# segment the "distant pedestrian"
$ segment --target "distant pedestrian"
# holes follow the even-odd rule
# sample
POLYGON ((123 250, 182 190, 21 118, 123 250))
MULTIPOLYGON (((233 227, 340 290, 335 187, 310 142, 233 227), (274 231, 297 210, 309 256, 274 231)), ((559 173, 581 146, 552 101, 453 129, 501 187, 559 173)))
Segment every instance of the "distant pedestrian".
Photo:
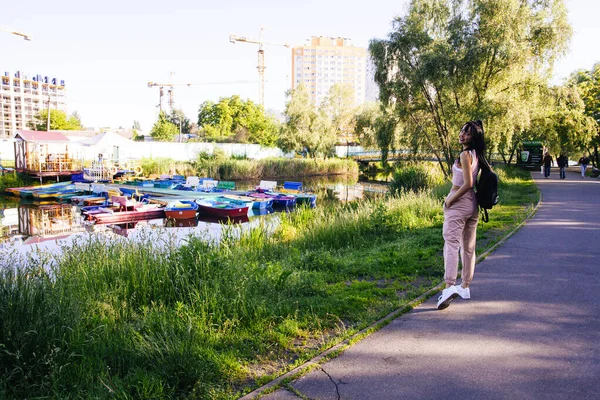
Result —
POLYGON ((557 164, 559 168, 560 174, 560 179, 566 179, 566 169, 568 166, 568 158, 566 154, 562 153, 561 154, 557 159, 557 164))
POLYGON ((585 173, 590 162, 589 156, 588 158, 585 152, 582 157, 579 159, 578 163, 580 164, 581 168, 581 176, 582 180, 585 176, 585 173))
POLYGON ((462 128, 458 136, 459 142, 463 149, 459 158, 452 167, 452 187, 444 202, 444 212, 443 235, 445 241, 443 250, 445 273, 445 287, 438 299, 437 308, 441 310, 447 308, 456 297, 460 296, 464 299, 470 299, 470 291, 469 286, 474 275, 475 261, 476 231, 479 217, 476 196, 473 188, 480 168, 491 168, 484 155, 485 148, 484 133, 482 124, 480 120, 467 122, 462 128), (459 249, 462 262, 462 285, 455 285, 458 273, 459 249))
POLYGON ((550 175, 551 166, 555 165, 553 159, 547 151, 544 155, 542 162, 544 169, 544 176, 547 180, 548 179, 550 175))

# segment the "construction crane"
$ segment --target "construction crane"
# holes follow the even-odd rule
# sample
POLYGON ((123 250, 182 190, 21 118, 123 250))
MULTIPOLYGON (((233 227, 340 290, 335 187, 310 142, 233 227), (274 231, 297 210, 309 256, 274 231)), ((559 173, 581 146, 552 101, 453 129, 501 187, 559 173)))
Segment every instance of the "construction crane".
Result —
POLYGON ((3 27, 0 27, 0 31, 4 32, 18 36, 23 37, 23 39, 27 41, 31 41, 32 39, 33 38, 29 35, 21 32, 15 31, 12 29, 7 28, 3 27))
POLYGON ((283 44, 263 42, 263 33, 264 29, 262 26, 260 32, 260 37, 258 41, 254 40, 244 37, 239 37, 235 35, 229 35, 229 41, 233 44, 239 42, 255 44, 259 44, 258 57, 258 66, 257 66, 259 78, 259 87, 258 96, 260 104, 264 107, 264 90, 265 78, 264 74, 265 70, 264 55, 264 46, 267 45, 277 46, 290 47, 287 43, 283 44))
POLYGON ((187 86, 189 87, 199 85, 205 85, 228 84, 237 84, 256 83, 256 81, 229 81, 227 82, 209 82, 187 83, 164 83, 148 82, 148 87, 159 87, 159 102, 158 106, 160 111, 162 112, 162 99, 164 95, 163 89, 166 87, 168 88, 169 102, 169 108, 172 113, 174 106, 174 86, 187 86))

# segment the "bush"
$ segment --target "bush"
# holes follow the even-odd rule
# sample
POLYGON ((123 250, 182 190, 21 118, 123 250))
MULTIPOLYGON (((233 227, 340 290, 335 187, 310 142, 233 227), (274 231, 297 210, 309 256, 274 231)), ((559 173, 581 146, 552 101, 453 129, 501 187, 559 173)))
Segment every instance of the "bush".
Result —
POLYGON ((444 180, 437 174, 428 165, 416 164, 414 165, 400 166, 395 169, 390 185, 391 194, 398 195, 406 191, 417 192, 430 189, 439 184, 444 180))

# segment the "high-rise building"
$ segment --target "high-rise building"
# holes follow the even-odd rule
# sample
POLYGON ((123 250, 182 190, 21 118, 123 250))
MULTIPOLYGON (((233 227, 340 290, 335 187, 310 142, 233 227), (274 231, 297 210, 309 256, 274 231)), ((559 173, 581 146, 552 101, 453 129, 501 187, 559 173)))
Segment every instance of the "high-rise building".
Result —
POLYGON ((335 83, 348 84, 354 91, 355 105, 359 105, 365 102, 366 89, 365 85, 366 75, 366 49, 350 45, 350 40, 346 38, 334 38, 313 36, 306 45, 294 47, 292 51, 292 89, 296 89, 301 83, 306 87, 313 103, 318 106, 328 94, 330 89, 335 83))
POLYGON ((365 99, 366 102, 374 102, 378 101, 380 92, 379 87, 374 78, 376 69, 375 65, 370 55, 371 54, 367 54, 366 69, 366 86, 365 90, 366 94, 365 99))
POLYGON ((66 112, 66 93, 64 80, 60 80, 46 76, 36 75, 30 78, 22 72, 18 71, 12 75, 6 71, 1 78, 0 93, 0 139, 14 137, 16 130, 26 130, 31 129, 30 123, 34 121, 35 115, 40 111, 48 108, 61 110, 66 112))

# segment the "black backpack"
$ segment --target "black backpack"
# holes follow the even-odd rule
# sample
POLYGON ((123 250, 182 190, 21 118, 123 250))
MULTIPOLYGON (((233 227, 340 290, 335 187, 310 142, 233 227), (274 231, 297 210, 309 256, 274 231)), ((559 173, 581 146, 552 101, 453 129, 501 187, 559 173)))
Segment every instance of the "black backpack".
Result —
POLYGON ((487 223, 489 219, 487 210, 491 209, 497 204, 499 199, 498 192, 498 177, 488 166, 481 168, 481 173, 479 179, 476 184, 476 196, 477 202, 482 212, 482 220, 487 223))

